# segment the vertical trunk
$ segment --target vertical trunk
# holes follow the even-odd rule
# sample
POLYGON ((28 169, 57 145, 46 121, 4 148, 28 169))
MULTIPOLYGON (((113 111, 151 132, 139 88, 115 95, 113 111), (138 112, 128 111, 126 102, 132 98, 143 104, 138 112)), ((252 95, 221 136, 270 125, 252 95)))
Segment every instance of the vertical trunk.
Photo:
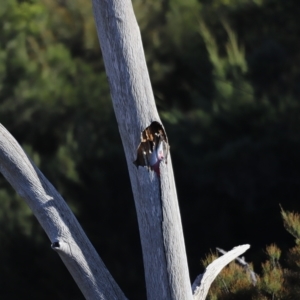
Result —
MULTIPOLYGON (((93 0, 93 6, 97 29, 111 91, 112 100, 127 161, 131 182, 138 218, 143 253, 148 299, 192 299, 192 295, 184 242, 170 154, 159 164, 160 176, 150 168, 135 165, 138 148, 141 142, 141 136, 145 129, 155 124, 164 132, 156 107, 144 55, 140 33, 130 0, 93 0)), ((147 164, 147 158, 143 164, 147 164)))

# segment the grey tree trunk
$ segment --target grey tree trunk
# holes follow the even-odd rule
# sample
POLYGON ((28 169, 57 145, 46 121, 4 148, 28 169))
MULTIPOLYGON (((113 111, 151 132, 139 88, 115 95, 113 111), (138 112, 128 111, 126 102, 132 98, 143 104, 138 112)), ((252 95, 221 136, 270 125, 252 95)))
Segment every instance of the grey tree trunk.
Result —
MULTIPOLYGON (((193 285, 193 295, 190 283, 185 248, 176 192, 167 136, 157 112, 145 60, 139 29, 129 0, 93 0, 94 11, 100 43, 102 49, 114 107, 127 161, 138 218, 143 254, 147 292, 147 299, 160 300, 204 300, 211 283, 225 265, 248 249, 249 245, 240 246, 227 253, 209 266, 203 276, 198 276, 193 285)), ((52 247, 60 256, 84 295, 86 299, 121 300, 126 298, 116 283, 91 244, 74 216, 62 198, 41 172, 30 160, 16 141, 2 125, 0 125, 0 171, 21 197, 25 199, 50 239, 52 247)))
POLYGON ((111 92, 113 104, 126 157, 137 212, 143 255, 148 299, 158 300, 169 299, 192 299, 192 294, 181 222, 170 155, 160 163, 160 176, 155 172, 142 166, 137 166, 133 163, 137 158, 138 148, 141 142, 142 132, 154 123, 158 126, 162 125, 156 107, 146 64, 140 32, 130 0, 93 0, 93 7, 97 30, 111 92))
POLYGON ((30 160, 17 142, 4 127, 0 123, 0 171, 20 196, 24 198, 48 236, 51 242, 51 247, 58 253, 79 287, 86 299, 93 300, 112 300, 125 300, 126 298, 114 280, 83 231, 75 217, 61 196, 35 165, 30 160))

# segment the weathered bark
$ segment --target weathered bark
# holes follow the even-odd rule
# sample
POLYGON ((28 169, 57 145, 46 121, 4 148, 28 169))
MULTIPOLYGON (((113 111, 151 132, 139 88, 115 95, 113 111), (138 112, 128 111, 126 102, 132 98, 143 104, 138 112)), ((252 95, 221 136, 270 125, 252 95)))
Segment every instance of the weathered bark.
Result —
POLYGON ((136 167, 133 162, 137 159, 137 150, 140 143, 142 132, 154 122, 161 123, 156 107, 148 73, 139 29, 130 0, 93 0, 93 7, 100 44, 102 51, 111 92, 112 100, 126 157, 137 212, 143 255, 148 299, 192 299, 192 295, 181 223, 170 154, 167 158, 167 163, 161 161, 160 168, 160 177, 154 172, 143 167, 136 167))
POLYGON ((114 299, 118 300, 126 298, 108 271, 92 245, 86 236, 75 217, 61 196, 41 172, 29 159, 23 150, 17 142, 5 128, 0 123, 0 171, 17 192, 27 203, 50 239, 52 248, 58 253, 81 290, 86 299, 96 300, 94 299, 109 300, 114 299))

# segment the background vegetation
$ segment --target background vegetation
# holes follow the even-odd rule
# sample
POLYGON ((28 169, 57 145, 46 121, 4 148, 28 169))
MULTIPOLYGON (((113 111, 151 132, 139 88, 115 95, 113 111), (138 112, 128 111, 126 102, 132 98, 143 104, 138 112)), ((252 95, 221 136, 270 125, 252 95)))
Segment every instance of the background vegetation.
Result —
MULTIPOLYGON (((300 211, 300 101, 300 7, 297 0, 133 0, 134 6, 142 34, 149 70, 158 107, 169 137, 184 229, 191 279, 203 271, 201 260, 216 246, 226 249, 249 242, 252 246, 245 259, 253 262, 255 271, 260 274, 279 266, 278 248, 273 246, 265 253, 265 246, 275 242, 283 251, 280 263, 284 266, 289 260, 286 250, 294 245, 294 239, 285 231, 282 223, 279 203, 284 209, 300 211), (273 261, 273 265, 266 265, 268 261, 273 261)), ((135 211, 125 159, 112 107, 89 0, 2 0, 0 8, 0 121, 16 138, 69 204, 112 274, 130 299, 145 299, 142 260, 135 211)), ((1 176, 0 181, 0 299, 20 299, 25 295, 32 299, 84 299, 58 257, 50 248, 50 243, 30 210, 1 176)), ((265 289, 260 299, 284 299, 281 285, 271 290, 265 289)), ((300 259, 293 250, 295 261, 300 259)), ((245 299, 256 296, 250 293, 245 299)), ((280 274, 276 278, 283 280, 280 274)))

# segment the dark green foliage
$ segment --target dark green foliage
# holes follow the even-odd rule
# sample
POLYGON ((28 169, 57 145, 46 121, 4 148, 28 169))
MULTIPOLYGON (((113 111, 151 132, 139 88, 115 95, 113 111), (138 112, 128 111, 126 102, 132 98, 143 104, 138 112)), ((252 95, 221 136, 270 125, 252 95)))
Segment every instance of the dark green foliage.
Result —
MULTIPOLYGON (((142 34, 146 57, 158 107, 170 141, 192 281, 199 272, 199 260, 209 248, 219 246, 228 249, 238 244, 249 243, 253 246, 248 254, 255 267, 261 265, 264 245, 276 242, 283 251, 292 246, 292 240, 284 231, 278 212, 278 205, 299 211, 300 127, 300 77, 299 6, 296 0, 283 1, 271 0, 197 0, 144 1, 134 0, 133 3, 142 34)), ((142 262, 136 217, 124 155, 109 95, 109 91, 89 1, 3 0, 0 7, 0 120, 16 138, 70 205, 99 253, 127 296, 132 299, 145 299, 142 262)), ((0 184, 0 299, 21 299, 25 293, 32 299, 83 299, 80 293, 57 257, 50 248, 50 243, 27 207, 1 177, 0 184)), ((297 239, 296 246, 290 251, 287 259, 289 266, 280 267, 275 248, 269 246, 267 262, 263 265, 258 289, 252 286, 246 273, 236 264, 230 265, 226 279, 218 279, 212 290, 219 297, 243 299, 273 299, 296 299, 300 298, 298 288, 300 259, 297 239), (283 280, 290 294, 280 288, 283 280)), ((286 226, 298 240, 297 227, 286 226)))
MULTIPOLYGON (((209 292, 208 299, 212 300, 215 299, 223 300, 228 299, 236 300, 241 299, 248 300, 261 299, 259 300, 275 299, 282 300, 295 299, 299 299, 300 295, 299 283, 300 277, 300 253, 299 240, 296 236, 296 246, 290 249, 287 253, 285 258, 281 260, 281 250, 274 244, 267 247, 266 252, 268 259, 262 265, 261 274, 257 274, 257 283, 254 285, 250 279, 249 272, 235 262, 230 263, 227 267, 224 268, 213 283, 209 292), (281 265, 280 260, 282 261, 284 266, 281 265)), ((285 227, 291 234, 295 236, 295 228, 300 227, 300 215, 282 210, 282 215, 285 227)), ((218 256, 211 254, 203 262, 204 267, 208 266, 218 256)))

